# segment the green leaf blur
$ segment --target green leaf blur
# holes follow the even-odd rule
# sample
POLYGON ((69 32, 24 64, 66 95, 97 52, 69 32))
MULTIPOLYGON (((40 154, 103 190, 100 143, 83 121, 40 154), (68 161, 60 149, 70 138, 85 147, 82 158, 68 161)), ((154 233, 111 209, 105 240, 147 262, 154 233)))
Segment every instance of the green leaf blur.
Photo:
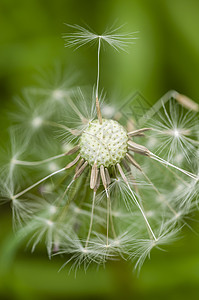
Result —
MULTIPOLYGON (((198 76, 199 72, 199 40, 198 36, 199 20, 199 2, 195 0, 188 1, 184 0, 128 0, 124 1, 118 0, 51 0, 0 0, 0 109, 1 113, 0 122, 1 129, 0 136, 1 145, 6 144, 7 134, 7 128, 10 122, 6 112, 13 109, 12 98, 19 94, 24 87, 36 84, 35 76, 41 70, 50 70, 57 62, 80 72, 80 84, 94 84, 96 77, 96 48, 85 47, 78 51, 65 48, 62 34, 68 30, 64 23, 84 25, 86 23, 97 32, 103 32, 105 28, 116 21, 118 25, 125 24, 126 31, 139 31, 139 39, 128 49, 130 53, 118 53, 108 49, 102 53, 102 79, 100 84, 108 93, 117 92, 122 95, 127 95, 134 91, 140 91, 151 104, 155 103, 159 98, 169 90, 174 89, 198 102, 199 98, 198 76)), ((0 299, 36 299, 40 300, 71 299, 197 299, 199 291, 199 237, 188 228, 184 228, 184 237, 173 245, 167 248, 168 252, 152 252, 152 259, 145 263, 139 276, 132 272, 133 267, 127 262, 110 262, 105 269, 90 268, 85 275, 83 269, 77 272, 77 276, 72 272, 68 275, 70 266, 57 273, 64 260, 55 256, 50 262, 42 246, 37 248, 32 255, 29 248, 24 251, 26 243, 19 244, 17 238, 12 232, 10 208, 2 206, 0 212, 1 223, 0 234, 0 299)), ((199 232, 199 224, 191 219, 190 224, 195 231, 199 232)), ((193 219, 198 220, 196 214, 193 219)))

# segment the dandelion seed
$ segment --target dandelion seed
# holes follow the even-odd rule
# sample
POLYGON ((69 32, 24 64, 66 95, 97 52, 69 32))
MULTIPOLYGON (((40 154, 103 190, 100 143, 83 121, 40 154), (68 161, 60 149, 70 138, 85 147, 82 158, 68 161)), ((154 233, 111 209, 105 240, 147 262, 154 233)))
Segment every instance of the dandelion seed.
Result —
POLYGON ((50 220, 46 220, 47 225, 51 227, 53 226, 53 222, 50 220))
POLYGON ((191 161, 190 157, 196 153, 197 145, 197 141, 198 123, 197 119, 196 114, 191 111, 186 111, 172 100, 170 100, 168 104, 168 110, 163 103, 163 112, 157 114, 159 120, 150 123, 153 128, 153 135, 157 140, 155 146, 155 150, 160 154, 165 154, 167 161, 173 161, 177 154, 182 153, 186 160, 191 161))
POLYGON ((55 214, 57 210, 58 209, 54 206, 52 204, 49 208, 49 210, 51 214, 55 214))
POLYGON ((126 46, 129 44, 133 43, 133 40, 138 38, 133 35, 139 32, 127 33, 119 33, 119 30, 124 26, 121 26, 115 29, 107 29, 104 33, 100 35, 93 32, 78 25, 74 25, 66 24, 66 25, 71 28, 75 30, 73 31, 75 32, 63 35, 63 37, 66 41, 65 47, 74 47, 77 49, 89 43, 93 43, 99 40, 105 41, 107 43, 117 51, 122 50, 124 51, 126 46))
POLYGON ((54 90, 52 94, 53 99, 57 100, 61 100, 63 98, 64 94, 65 93, 61 90, 54 90))
POLYGON ((36 128, 40 127, 42 124, 42 118, 38 116, 39 117, 35 117, 32 121, 32 126, 36 128))

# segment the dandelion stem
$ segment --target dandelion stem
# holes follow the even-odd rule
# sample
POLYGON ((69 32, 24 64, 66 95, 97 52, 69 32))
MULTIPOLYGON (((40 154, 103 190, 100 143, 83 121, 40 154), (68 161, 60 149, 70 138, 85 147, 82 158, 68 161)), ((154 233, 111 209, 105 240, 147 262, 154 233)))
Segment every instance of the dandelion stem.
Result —
POLYGON ((150 153, 150 157, 155 160, 159 162, 164 165, 169 166, 176 169, 186 175, 192 178, 193 179, 198 180, 197 176, 196 175, 189 172, 176 166, 161 158, 151 152, 150 153))
POLYGON ((101 37, 99 37, 98 50, 98 57, 97 72, 97 76, 96 91, 96 98, 98 98, 99 88, 100 71, 100 56, 101 42, 101 37))
POLYGON ((141 212, 148 227, 150 231, 150 232, 152 235, 155 241, 157 241, 157 239, 150 225, 144 212, 141 206, 135 196, 134 193, 131 188, 128 182, 127 181, 127 185, 129 189, 136 204, 141 212))
POLYGON ((107 243, 106 244, 108 248, 109 242, 109 226, 110 212, 110 199, 108 191, 106 194, 107 196, 107 243))
POLYGON ((113 236, 116 240, 117 236, 115 230, 113 221, 113 217, 111 205, 110 194, 109 197, 109 203, 110 217, 110 223, 113 235, 113 236))
POLYGON ((60 204, 61 204, 69 189, 74 182, 76 180, 72 179, 70 183, 68 185, 60 199, 60 204))
POLYGON ((100 71, 100 56, 101 42, 101 38, 99 35, 98 51, 98 56, 97 71, 97 76, 96 91, 96 106, 98 119, 100 123, 101 125, 102 123, 102 119, 100 107, 99 102, 99 87, 100 71))
POLYGON ((93 221, 94 211, 95 203, 96 191, 94 191, 93 196, 92 206, 91 213, 90 224, 87 238, 85 246, 85 248, 87 248, 91 233, 92 229, 93 221))
POLYGON ((65 168, 63 168, 61 169, 56 171, 43 178, 35 183, 24 190, 17 194, 12 197, 14 199, 18 198, 27 192, 43 182, 49 178, 55 175, 64 171, 65 171, 65 168))
POLYGON ((142 214, 150 232, 151 233, 154 240, 157 241, 156 237, 149 223, 142 207, 139 202, 135 196, 134 192, 133 192, 125 175, 119 163, 118 162, 117 167, 122 177, 122 178, 126 184, 132 196, 135 203, 138 207, 142 214))
POLYGON ((146 173, 142 171, 142 172, 144 176, 147 180, 152 186, 155 191, 161 198, 162 200, 163 198, 163 201, 174 215, 177 216, 177 212, 172 207, 169 203, 162 195, 150 179, 146 174, 146 173))
MULTIPOLYGON (((58 220, 61 220, 64 216, 69 207, 70 204, 72 200, 72 196, 67 202, 64 207, 61 213, 58 217, 58 220)), ((68 185, 61 198, 60 199, 59 203, 60 203, 59 205, 61 205, 61 202, 62 202, 69 189, 74 182, 76 180, 72 179, 70 183, 68 185)))

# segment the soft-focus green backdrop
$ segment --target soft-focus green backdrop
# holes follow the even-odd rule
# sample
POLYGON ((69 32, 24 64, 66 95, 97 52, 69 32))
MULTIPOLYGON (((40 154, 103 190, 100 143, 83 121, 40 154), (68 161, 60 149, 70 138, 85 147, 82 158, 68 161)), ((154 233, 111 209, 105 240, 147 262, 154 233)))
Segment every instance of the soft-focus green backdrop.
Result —
MULTIPOLYGON (((52 68, 57 62, 81 71, 80 82, 94 84, 96 76, 96 48, 85 47, 75 52, 71 49, 64 48, 64 42, 60 35, 68 30, 63 23, 78 24, 82 25, 87 24, 100 34, 109 25, 116 21, 118 25, 126 23, 125 31, 139 31, 139 38, 134 45, 129 48, 129 54, 117 53, 109 49, 102 53, 102 77, 101 84, 109 93, 117 91, 123 95, 127 95, 132 91, 139 90, 151 104, 157 101, 167 90, 174 89, 187 95, 196 101, 199 100, 199 87, 198 83, 199 73, 199 1, 195 0, 96 0, 91 1, 76 0, 0 0, 0 124, 1 128, 0 139, 1 145, 6 143, 6 129, 9 123, 6 116, 5 111, 12 107, 11 103, 13 96, 20 94, 23 87, 35 84, 35 75, 39 69, 45 70, 52 68)), ((2 206, 0 212, 0 239, 1 245, 0 299, 49 299, 159 299, 198 299, 199 291, 199 237, 189 229, 184 228, 184 238, 168 248, 168 252, 153 251, 151 260, 145 263, 139 277, 132 271, 132 265, 124 262, 114 262, 108 263, 106 269, 100 269, 90 268, 85 275, 84 271, 80 269, 75 280, 74 272, 68 275, 68 270, 56 273, 63 262, 60 258, 54 258, 50 262, 43 248, 38 248, 33 255, 23 246, 14 253, 9 253, 10 245, 13 241, 10 210, 8 206, 2 206)), ((199 232, 198 222, 189 221, 195 231, 199 232)), ((193 218, 197 220, 198 216, 194 214, 193 218)))

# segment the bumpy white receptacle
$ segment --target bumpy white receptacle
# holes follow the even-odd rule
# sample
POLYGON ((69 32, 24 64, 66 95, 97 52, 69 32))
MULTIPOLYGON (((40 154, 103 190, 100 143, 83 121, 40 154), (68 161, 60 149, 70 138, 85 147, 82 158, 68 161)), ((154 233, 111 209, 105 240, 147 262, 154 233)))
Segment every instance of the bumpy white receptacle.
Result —
POLYGON ((93 165, 96 160, 98 168, 101 164, 106 167, 114 166, 115 164, 120 162, 125 155, 127 151, 127 144, 128 138, 126 130, 116 121, 112 120, 103 119, 101 125, 98 120, 95 120, 90 123, 88 127, 83 133, 80 140, 80 151, 81 157, 88 161, 89 165, 93 165))

